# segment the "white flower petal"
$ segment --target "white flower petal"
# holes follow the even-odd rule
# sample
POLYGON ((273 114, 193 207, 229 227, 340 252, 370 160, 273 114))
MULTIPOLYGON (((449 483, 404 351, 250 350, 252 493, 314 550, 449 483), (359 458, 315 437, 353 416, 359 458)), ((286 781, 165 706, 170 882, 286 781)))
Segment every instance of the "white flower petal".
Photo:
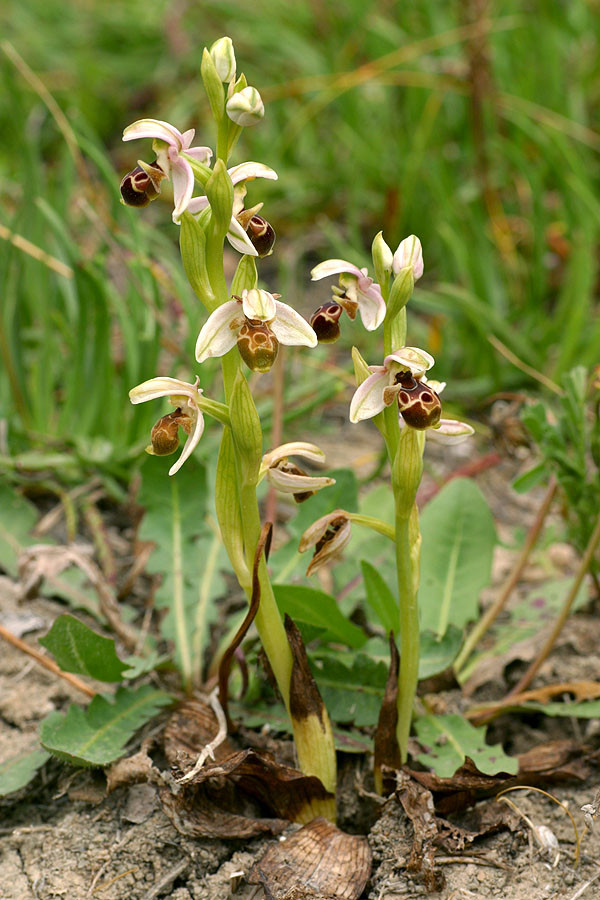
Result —
POLYGON ((317 446, 311 443, 297 441, 299 442, 291 442, 281 445, 265 454, 262 462, 264 466, 269 467, 273 466, 282 460, 292 456, 299 456, 317 464, 321 464, 325 463, 326 459, 324 452, 317 446))
POLYGON ((389 368, 394 368, 392 364, 394 362, 407 369, 416 377, 420 377, 429 369, 434 365, 434 358, 428 353, 420 348, 410 347, 402 347, 385 357, 384 361, 384 365, 389 368))
POLYGON ((149 119, 141 119, 126 128, 123 133, 123 141, 144 138, 150 138, 162 140, 180 150, 183 143, 183 136, 180 131, 169 123, 161 120, 149 119))
POLYGON ((394 255, 392 263, 392 271, 396 276, 402 268, 412 266, 414 280, 418 280, 422 276, 424 269, 422 247, 419 238, 414 235, 410 235, 400 243, 394 255))
POLYGON ((234 185, 238 184, 239 182, 256 178, 264 178, 274 180, 278 179, 277 173, 269 167, 261 163, 249 161, 237 165, 229 169, 228 172, 234 185))
POLYGON ((366 329, 370 331, 376 330, 384 320, 386 312, 386 306, 382 296, 380 288, 378 284, 372 283, 367 290, 362 290, 360 284, 360 280, 358 281, 357 300, 362 321, 366 329))
POLYGON ((388 372, 384 369, 369 376, 358 388, 351 401, 349 418, 351 423, 357 423, 362 420, 373 417, 382 411, 385 407, 383 396, 384 390, 388 385, 390 377, 388 372))
POLYGON ((213 154, 211 147, 202 146, 190 147, 185 150, 185 154, 202 163, 208 164, 213 154))
POLYGON ((197 361, 202 362, 208 358, 222 356, 235 346, 239 331, 243 323, 244 319, 239 301, 228 301, 220 306, 211 314, 201 330, 197 340, 195 351, 197 361))
POLYGON ((204 419, 202 413, 198 410, 196 415, 193 429, 188 436, 182 452, 176 463, 170 468, 169 473, 170 476, 174 475, 181 467, 190 456, 197 445, 203 433, 204 427, 204 419))
POLYGON ((179 158, 171 167, 171 176, 173 184, 174 202, 174 208, 172 216, 174 222, 178 222, 180 217, 187 208, 192 196, 194 185, 194 177, 190 164, 179 158))
POLYGON ((242 307, 244 315, 251 320, 259 320, 262 322, 271 323, 274 319, 277 313, 276 301, 272 294, 265 290, 259 289, 244 289, 242 292, 242 307))
POLYGON ((270 326, 277 339, 281 344, 288 345, 308 346, 312 348, 317 346, 318 342, 317 335, 307 321, 290 306, 276 300, 276 317, 270 326))
POLYGON ((349 262, 339 259, 330 259, 319 264, 311 270, 311 280, 319 280, 328 276, 340 273, 346 273, 354 275, 358 278, 363 277, 361 269, 349 262))
POLYGON ((441 419, 437 426, 427 429, 427 437, 432 439, 437 442, 447 444, 458 444, 474 434, 474 430, 470 425, 457 420, 441 419))
POLYGON ((189 149, 195 134, 195 129, 187 129, 181 136, 181 150, 188 151, 189 149))
POLYGON ((267 477, 276 489, 284 493, 289 493, 293 494, 319 490, 328 486, 335 484, 335 479, 324 476, 315 476, 294 474, 274 467, 267 470, 267 477))
POLYGON ((201 196, 199 197, 195 197, 190 200, 187 206, 187 211, 192 214, 197 214, 201 212, 209 206, 209 202, 207 196, 201 196))
POLYGON ((159 376, 146 381, 130 390, 129 394, 130 400, 133 404, 136 404, 160 398, 179 395, 187 397, 196 402, 199 394, 203 392, 195 386, 187 383, 175 378, 164 376, 159 376))
POLYGON ((244 229, 234 216, 232 217, 228 231, 226 236, 231 246, 243 255, 258 256, 257 250, 254 247, 244 229))

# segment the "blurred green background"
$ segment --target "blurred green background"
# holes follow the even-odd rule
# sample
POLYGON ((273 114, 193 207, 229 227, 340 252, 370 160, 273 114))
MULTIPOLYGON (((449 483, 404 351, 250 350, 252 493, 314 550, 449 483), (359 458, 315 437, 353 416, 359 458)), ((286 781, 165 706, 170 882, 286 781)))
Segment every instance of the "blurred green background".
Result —
MULTIPOLYGON (((150 159, 149 143, 121 144, 121 129, 140 116, 167 119, 182 129, 196 127, 198 143, 215 144, 199 70, 202 48, 226 33, 233 38, 239 67, 266 101, 265 122, 244 132, 233 162, 256 159, 278 170, 280 181, 266 183, 258 196, 279 237, 275 253, 261 270, 269 284, 308 315, 324 298, 307 274, 316 261, 335 255, 367 265, 371 239, 381 229, 392 248, 408 233, 420 235, 426 268, 412 304, 410 343, 421 344, 436 355, 436 377, 452 379, 448 395, 467 415, 494 393, 522 389, 544 392, 543 378, 557 381, 575 363, 596 364, 600 348, 600 321, 596 300, 600 207, 598 188, 600 138, 598 61, 599 5, 596 1, 424 0, 418 4, 265 0, 253 3, 173 0, 61 3, 52 0, 5 1, 0 10, 0 130, 0 281, 3 287, 0 326, 0 465, 7 471, 51 467, 69 480, 98 465, 109 475, 126 478, 160 411, 128 405, 128 388, 160 372, 191 379, 194 341, 204 317, 182 271, 167 197, 141 212, 120 206, 118 183, 139 157, 150 159)), ((317 359, 291 387, 285 414, 306 414, 320 399, 350 395, 343 379, 328 388, 322 373, 329 362, 349 369, 348 346, 359 342, 370 363, 380 362, 379 338, 347 322, 341 343, 315 351, 317 359)))

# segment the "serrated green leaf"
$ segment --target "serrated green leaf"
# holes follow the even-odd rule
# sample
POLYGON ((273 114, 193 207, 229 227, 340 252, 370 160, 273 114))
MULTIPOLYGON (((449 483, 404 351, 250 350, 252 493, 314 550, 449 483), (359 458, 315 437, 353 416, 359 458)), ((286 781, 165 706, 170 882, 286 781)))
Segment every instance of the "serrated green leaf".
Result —
POLYGON ((321 591, 309 587, 294 585, 284 585, 276 584, 274 588, 275 597, 282 616, 287 613, 294 621, 301 622, 324 629, 324 633, 321 637, 321 641, 339 641, 351 647, 358 649, 366 642, 367 638, 363 631, 343 616, 334 597, 321 591))
POLYGON ((398 613, 398 606, 395 596, 377 569, 365 560, 361 560, 361 566, 368 605, 378 621, 382 626, 387 634, 397 629, 398 613))
POLYGON ((445 778, 452 777, 468 756, 482 774, 493 775, 502 772, 515 775, 518 771, 518 760, 505 754, 501 745, 486 745, 485 740, 486 728, 476 728, 458 714, 436 716, 429 715, 418 718, 415 723, 415 727, 419 742, 427 752, 419 754, 417 758, 422 764, 430 768, 439 776, 445 778))
POLYGON ((50 755, 47 751, 39 748, 29 753, 17 755, 0 764, 0 796, 4 796, 12 793, 27 785, 35 776, 40 767, 46 762, 50 755))
POLYGON ((66 714, 53 712, 40 725, 41 745, 52 754, 77 766, 103 766, 113 761, 123 754, 125 746, 135 732, 158 712, 160 708, 172 702, 172 697, 161 691, 156 690, 148 684, 135 690, 119 687, 113 702, 100 694, 94 697, 87 710, 75 705, 70 706, 66 714))
POLYGON ((338 657, 331 655, 318 658, 310 655, 313 670, 326 707, 333 721, 340 723, 352 723, 358 727, 372 726, 377 723, 389 665, 381 661, 375 661, 362 652, 354 655, 351 664, 347 665, 338 657))
POLYGON ((64 614, 56 619, 47 635, 39 640, 39 643, 50 651, 63 671, 85 675, 104 682, 116 682, 122 680, 127 664, 120 660, 116 653, 114 640, 106 638, 98 634, 86 625, 70 615, 64 614))
POLYGON ((422 620, 441 638, 450 624, 460 628, 477 617, 479 592, 489 583, 496 536, 492 515, 486 500, 477 486, 471 479, 457 478, 449 482, 426 507, 421 518, 422 547, 421 556, 421 583, 419 591, 419 602, 422 620))

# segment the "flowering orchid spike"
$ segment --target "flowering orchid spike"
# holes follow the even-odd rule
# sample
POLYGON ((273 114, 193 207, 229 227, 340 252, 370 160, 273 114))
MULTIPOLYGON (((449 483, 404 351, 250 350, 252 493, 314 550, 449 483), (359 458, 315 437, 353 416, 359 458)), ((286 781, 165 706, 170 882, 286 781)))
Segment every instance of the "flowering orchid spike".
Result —
POLYGON ((400 243, 394 254, 392 264, 392 271, 396 276, 403 268, 412 267, 414 281, 418 280, 422 276, 424 269, 422 247, 419 238, 414 235, 410 235, 400 243))
POLYGON ((195 133, 193 128, 183 133, 172 125, 161 120, 143 119, 135 122, 123 131, 123 140, 127 141, 142 138, 153 138, 153 147, 157 156, 156 164, 167 178, 171 179, 173 183, 174 202, 173 221, 178 222, 181 215, 187 208, 192 197, 194 185, 194 175, 190 163, 185 157, 186 155, 197 161, 205 164, 209 162, 212 155, 210 147, 190 147, 195 133))
MULTIPOLYGON (((231 222, 227 234, 227 238, 230 244, 240 253, 253 256, 265 255, 255 248, 253 241, 247 233, 248 221, 242 224, 238 218, 244 209, 244 203, 247 182, 260 178, 274 180, 278 179, 277 173, 269 167, 261 163, 249 161, 228 169, 228 173, 234 186, 234 199, 231 222)), ((187 210, 194 215, 200 213, 210 205, 206 196, 193 197, 188 204, 187 210)))
POLYGON ((286 345, 300 345, 312 347, 317 346, 317 338, 312 328, 294 309, 278 300, 279 295, 274 295, 264 290, 243 290, 241 298, 226 302, 213 312, 201 330, 196 343, 196 360, 201 363, 208 358, 222 356, 237 344, 243 359, 253 371, 268 372, 276 359, 279 343, 286 345))
POLYGON ((345 510, 337 509, 315 521, 302 535, 299 545, 299 552, 304 553, 311 545, 315 547, 314 554, 306 574, 310 575, 333 559, 338 558, 351 537, 351 521, 345 510))
POLYGON ((167 397, 172 405, 176 408, 175 412, 160 419, 152 429, 151 444, 147 451, 154 455, 166 455, 175 451, 179 443, 177 429, 181 425, 188 436, 181 455, 169 471, 169 475, 174 475, 189 457, 199 442, 204 429, 204 419, 199 407, 200 397, 203 391, 198 386, 198 378, 193 385, 170 377, 155 377, 133 388, 128 394, 133 405, 151 400, 167 397))
POLYGON ((284 493, 292 493, 297 503, 303 502, 312 496, 317 491, 325 487, 335 484, 335 479, 324 476, 312 476, 294 464, 289 462, 288 456, 300 456, 314 463, 324 464, 325 460, 325 455, 316 445, 305 442, 292 442, 280 446, 264 455, 262 461, 259 476, 259 482, 266 475, 273 486, 278 490, 284 493))
POLYGON ((311 279, 315 281, 336 274, 341 275, 339 279, 341 290, 335 290, 334 301, 338 302, 353 320, 358 307, 364 327, 370 331, 377 329, 385 317, 386 308, 381 292, 380 286, 369 277, 366 268, 361 269, 345 260, 331 259, 318 264, 311 272, 311 279))
POLYGON ((374 416, 393 403, 397 393, 402 389, 401 378, 407 374, 419 380, 434 363, 433 357, 425 351, 415 347, 404 347, 385 357, 383 366, 369 366, 372 374, 359 386, 352 399, 350 409, 350 422, 355 423, 374 416))

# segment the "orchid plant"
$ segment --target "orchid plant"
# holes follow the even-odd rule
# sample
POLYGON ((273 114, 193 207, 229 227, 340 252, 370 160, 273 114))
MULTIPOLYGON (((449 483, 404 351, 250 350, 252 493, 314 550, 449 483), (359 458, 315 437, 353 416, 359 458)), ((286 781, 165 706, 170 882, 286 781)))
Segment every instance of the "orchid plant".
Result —
POLYGON ((209 315, 198 333, 195 357, 199 364, 212 357, 221 358, 225 402, 205 397, 198 376, 190 383, 160 374, 130 390, 132 404, 166 398, 174 409, 160 418, 153 428, 148 452, 159 456, 174 453, 178 448, 180 427, 187 437, 183 451, 168 473, 174 477, 193 452, 203 435, 205 414, 223 426, 215 486, 216 507, 222 539, 238 581, 250 601, 257 578, 261 597, 254 622, 292 724, 300 769, 319 778, 331 796, 316 812, 335 819, 336 758, 331 726, 325 708, 302 709, 290 688, 295 661, 278 608, 264 557, 254 560, 262 531, 257 486, 265 477, 279 490, 292 494, 299 502, 334 483, 331 477, 309 474, 289 459, 299 457, 319 466, 325 456, 315 444, 303 441, 287 443, 263 454, 263 431, 245 371, 268 373, 277 358, 279 344, 309 348, 338 339, 342 312, 354 320, 358 312, 367 331, 383 328, 383 365, 369 366, 355 348, 353 355, 357 386, 348 414, 353 424, 371 418, 384 438, 389 458, 396 513, 394 527, 375 518, 338 509, 316 521, 303 536, 299 549, 316 548, 307 573, 311 574, 341 552, 349 539, 352 523, 374 530, 395 544, 398 588, 397 635, 400 645, 397 739, 402 761, 406 761, 419 662, 418 588, 420 535, 415 497, 421 476, 425 435, 432 434, 455 441, 470 434, 469 426, 442 418, 439 395, 444 385, 426 378, 435 361, 426 351, 406 345, 406 305, 423 270, 422 246, 414 235, 402 241, 394 254, 379 233, 372 248, 374 278, 353 263, 338 259, 325 260, 312 270, 313 281, 337 274, 331 300, 315 311, 309 323, 275 293, 258 287, 256 259, 271 254, 275 238, 273 228, 260 214, 262 203, 245 209, 246 186, 255 179, 277 179, 276 173, 266 165, 251 161, 227 167, 242 129, 258 123, 265 112, 259 93, 237 74, 234 48, 227 36, 204 50, 201 71, 217 130, 216 154, 209 147, 193 146, 194 130, 181 131, 163 120, 141 119, 125 129, 123 140, 151 139, 156 158, 151 162, 140 161, 121 183, 122 202, 142 208, 158 197, 166 180, 173 185, 173 221, 180 226, 182 261, 190 283, 209 315), (224 239, 242 254, 231 284, 227 284, 223 266, 224 239))

